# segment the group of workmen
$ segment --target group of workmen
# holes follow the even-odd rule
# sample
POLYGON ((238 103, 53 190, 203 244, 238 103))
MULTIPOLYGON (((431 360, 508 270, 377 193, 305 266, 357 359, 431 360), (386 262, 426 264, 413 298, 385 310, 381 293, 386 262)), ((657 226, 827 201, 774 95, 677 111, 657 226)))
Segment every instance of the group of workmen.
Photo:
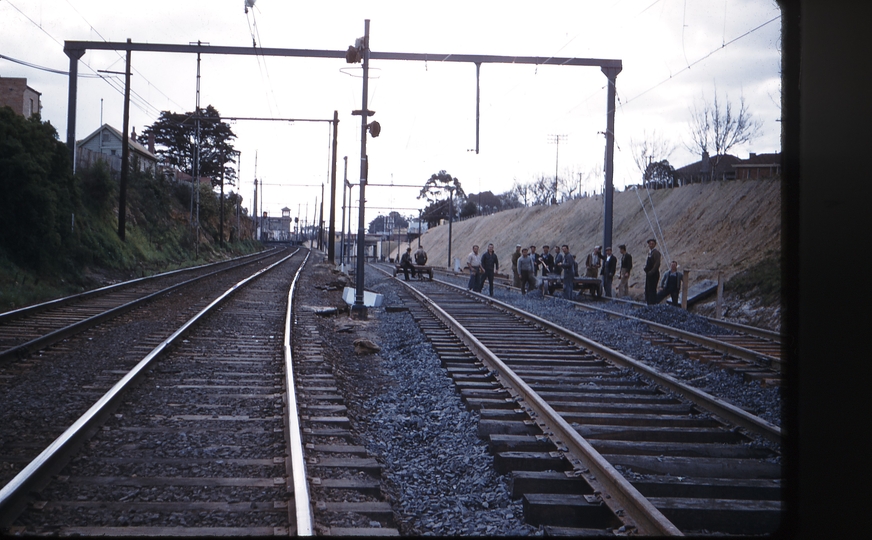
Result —
MULTIPOLYGON (((537 276, 563 276, 563 298, 573 299, 575 278, 580 277, 579 264, 566 243, 554 249, 553 255, 549 245, 542 246, 542 253, 538 253, 535 245, 526 248, 518 243, 511 259, 514 287, 520 288, 523 295, 537 287, 537 276)), ((615 289, 618 297, 629 297, 629 278, 633 263, 632 257, 628 252, 625 244, 619 245, 620 259, 612 253, 612 247, 606 247, 603 254, 601 246, 597 246, 586 256, 584 278, 601 279, 604 293, 607 297, 612 297, 613 281, 617 274, 619 282, 615 289)), ((657 242, 653 238, 646 241, 649 249, 645 267, 645 300, 648 305, 658 304, 670 295, 674 305, 678 305, 678 297, 684 274, 677 270, 677 261, 671 261, 669 272, 660 277, 661 253, 656 247, 657 242), (659 281, 661 290, 656 290, 659 281)), ((492 242, 483 254, 479 254, 479 246, 475 244, 466 259, 465 267, 470 275, 466 289, 480 293, 487 281, 490 296, 493 296, 494 277, 501 267, 492 242)), ((415 277, 415 265, 426 265, 427 255, 421 246, 413 255, 409 247, 401 258, 400 265, 408 282, 410 273, 415 277)))
MULTIPOLYGON (((538 253, 535 245, 525 248, 519 243, 511 257, 513 284, 524 294, 537 287, 537 277, 550 275, 563 276, 563 298, 572 299, 574 295, 575 278, 580 276, 578 262, 566 244, 554 249, 554 255, 548 245, 542 246, 542 253, 538 253)), ((633 264, 632 257, 628 252, 625 244, 619 245, 620 257, 613 255, 611 247, 606 247, 604 254, 601 246, 597 246, 586 256, 584 278, 601 279, 604 293, 607 297, 612 297, 614 277, 618 275, 619 283, 614 289, 619 297, 629 297, 629 278, 633 264)), ((646 275, 645 298, 649 305, 660 303, 666 296, 671 296, 674 304, 678 304, 678 295, 683 276, 677 269, 677 263, 673 260, 668 273, 664 274, 659 293, 656 288, 660 277, 661 254, 656 248, 656 240, 648 239, 649 252, 644 270, 646 275)), ((474 245, 466 260, 466 268, 470 274, 467 290, 481 292, 486 280, 489 288, 488 294, 493 297, 493 281, 495 273, 499 271, 499 261, 492 244, 488 244, 487 251, 479 256, 479 245, 474 245)))

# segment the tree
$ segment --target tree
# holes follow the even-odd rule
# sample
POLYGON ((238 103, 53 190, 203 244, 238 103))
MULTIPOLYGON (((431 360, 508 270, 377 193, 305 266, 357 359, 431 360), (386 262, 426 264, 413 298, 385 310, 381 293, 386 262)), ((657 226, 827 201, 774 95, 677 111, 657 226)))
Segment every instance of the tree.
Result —
POLYGON ((460 215, 461 218, 465 218, 475 216, 478 212, 478 207, 475 202, 475 201, 470 198, 467 198, 465 203, 461 204, 460 215))
MULTIPOLYGON (((433 174, 425 183, 417 197, 419 199, 425 198, 430 204, 423 210, 423 217, 430 226, 437 224, 440 219, 448 219, 449 209, 449 201, 452 197, 461 199, 465 197, 465 193, 462 188, 459 179, 453 177, 444 170, 438 172, 440 173, 433 174)), ((454 214, 457 215, 457 206, 454 205, 454 214)))
POLYGON ((666 161, 675 150, 675 146, 668 140, 659 135, 656 130, 650 135, 644 130, 642 140, 630 139, 631 154, 637 168, 645 181, 646 172, 651 164, 666 161))
POLYGON ((73 214, 79 210, 79 191, 71 172, 69 151, 64 144, 58 141, 56 129, 48 122, 42 122, 38 113, 26 119, 8 107, 0 106, 0 191, 3 195, 0 199, 0 251, 22 266, 41 271, 63 266, 70 251, 70 242, 75 240, 71 225, 73 214))
POLYGON ((448 218, 449 201, 446 199, 432 202, 423 209, 421 219, 428 224, 429 228, 435 226, 443 219, 447 220, 448 218))
POLYGON ((389 219, 380 215, 370 222, 368 229, 369 234, 375 234, 383 232, 387 232, 389 234, 392 232, 397 232, 401 229, 407 229, 409 225, 408 220, 396 211, 389 212, 389 219))
MULTIPOLYGON (((185 173, 193 175, 197 134, 196 112, 189 112, 182 114, 163 110, 158 120, 143 130, 142 136, 147 137, 153 133, 157 148, 156 152, 164 163, 178 168, 185 173)), ((236 169, 230 165, 235 164, 235 150, 230 141, 236 137, 229 125, 220 120, 220 113, 211 104, 200 111, 200 145, 199 176, 210 177, 214 188, 220 184, 222 169, 225 176, 225 184, 233 185, 236 178, 236 169)))
POLYGON ((452 191, 455 198, 461 198, 466 195, 462 188, 459 179, 453 177, 444 170, 442 170, 438 173, 434 174, 428 179, 418 195, 418 199, 424 198, 431 203, 444 198, 446 194, 450 195, 452 191))
POLYGON ((511 191, 512 196, 520 203, 521 207, 527 207, 529 204, 532 197, 531 189, 529 185, 520 183, 516 180, 514 185, 511 191))
POLYGON ((649 164, 644 173, 643 179, 645 187, 656 189, 671 187, 675 187, 675 170, 666 159, 658 162, 653 162, 649 164))
POLYGON ((496 196, 500 203, 499 210, 505 210, 510 209, 519 208, 524 206, 519 199, 517 195, 513 189, 496 196))
POLYGON ((748 108, 743 96, 740 96, 738 112, 727 94, 724 99, 725 103, 719 102, 717 90, 715 85, 713 101, 707 102, 703 94, 702 103, 695 103, 690 110, 691 117, 689 122, 691 142, 685 144, 689 151, 705 155, 714 150, 714 162, 711 170, 713 176, 722 156, 738 145, 750 142, 758 135, 762 127, 762 122, 754 119, 748 108))
POLYGON ((497 196, 490 191, 487 191, 476 194, 467 194, 467 204, 471 201, 476 207, 476 213, 487 215, 497 212, 503 209, 503 201, 497 196))

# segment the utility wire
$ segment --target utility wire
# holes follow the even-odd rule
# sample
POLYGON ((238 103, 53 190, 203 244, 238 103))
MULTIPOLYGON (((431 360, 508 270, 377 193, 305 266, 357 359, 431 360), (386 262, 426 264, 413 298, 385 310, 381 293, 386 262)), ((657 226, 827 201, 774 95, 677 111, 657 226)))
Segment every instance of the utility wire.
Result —
MULTIPOLYGON (((0 53, 0 58, 4 59, 8 61, 36 69, 56 74, 68 76, 69 72, 46 67, 42 66, 18 59, 1 54, 0 53)), ((94 78, 101 78, 101 75, 89 75, 80 75, 81 77, 94 78)))
MULTIPOLYGON (((53 36, 40 25, 8 0, 5 0, 7 4, 17 11, 30 22, 44 33, 57 44, 62 47, 65 45, 53 36)), ((87 64, 82 63, 97 76, 122 95, 124 94, 123 87, 119 87, 120 83, 114 80, 114 77, 106 77, 99 73, 87 64)), ((155 110, 159 110, 151 105, 143 98, 132 92, 130 94, 137 96, 138 100, 142 100, 142 104, 138 103, 135 99, 131 98, 131 103, 149 116, 155 116, 150 112, 145 108, 150 107, 155 110)))
POLYGON ((781 18, 780 14, 737 37, 727 42, 720 47, 712 51, 688 65, 674 74, 637 95, 625 101, 624 104, 627 104, 633 101, 670 80, 676 76, 688 70, 693 66, 705 60, 717 52, 764 27, 781 18))
MULTIPOLYGON (((174 104, 182 110, 184 110, 183 106, 179 104, 162 91, 149 80, 138 70, 134 67, 131 69, 136 73, 152 88, 153 88, 162 95, 170 102, 174 104)), ((105 42, 109 41, 83 16, 69 0, 66 0, 67 4, 75 11, 90 28, 93 31, 105 42)), ((115 51, 121 61, 126 59, 119 51, 115 51)), ((157 117, 160 112, 156 107, 154 107, 149 104, 149 106, 158 111, 157 117)), ((132 89, 130 93, 134 93, 132 89)))

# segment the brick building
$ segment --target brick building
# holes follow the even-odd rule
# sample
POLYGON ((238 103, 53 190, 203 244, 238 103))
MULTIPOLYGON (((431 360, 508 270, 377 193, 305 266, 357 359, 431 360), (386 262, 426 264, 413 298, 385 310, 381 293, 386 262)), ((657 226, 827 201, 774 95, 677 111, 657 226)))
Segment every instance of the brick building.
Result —
POLYGON ((34 114, 38 114, 41 110, 40 93, 29 87, 26 78, 18 78, 0 77, 0 107, 5 106, 9 106, 17 113, 29 118, 34 114))

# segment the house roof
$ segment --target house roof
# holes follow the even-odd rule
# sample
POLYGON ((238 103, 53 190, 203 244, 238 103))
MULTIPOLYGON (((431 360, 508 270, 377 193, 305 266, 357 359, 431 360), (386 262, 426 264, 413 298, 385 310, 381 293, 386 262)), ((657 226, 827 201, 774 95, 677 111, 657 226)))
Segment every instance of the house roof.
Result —
POLYGON ((716 174, 729 170, 736 164, 742 161, 739 157, 728 154, 717 156, 708 157, 709 162, 708 167, 704 168, 704 162, 702 159, 698 162, 692 163, 680 168, 676 169, 676 174, 680 176, 685 176, 696 175, 706 171, 710 171, 716 167, 716 174))
MULTIPOLYGON (((177 181, 181 181, 192 182, 194 177, 187 173, 176 168, 172 169, 174 177, 177 181)), ((201 184, 205 183, 209 183, 211 185, 212 181, 211 177, 205 176, 200 176, 199 180, 201 184)))
POLYGON ((765 154, 760 154, 750 155, 747 160, 740 160, 740 162, 732 165, 737 168, 748 167, 771 166, 781 166, 781 153, 767 153, 765 154))
MULTIPOLYGON (((121 141, 123 141, 124 137, 120 131, 108 124, 104 124, 86 137, 76 143, 77 147, 83 146, 89 141, 101 133, 105 129, 109 131, 121 141)), ((129 146, 134 152, 158 162, 158 157, 150 152, 147 148, 132 139, 128 138, 129 146)))

